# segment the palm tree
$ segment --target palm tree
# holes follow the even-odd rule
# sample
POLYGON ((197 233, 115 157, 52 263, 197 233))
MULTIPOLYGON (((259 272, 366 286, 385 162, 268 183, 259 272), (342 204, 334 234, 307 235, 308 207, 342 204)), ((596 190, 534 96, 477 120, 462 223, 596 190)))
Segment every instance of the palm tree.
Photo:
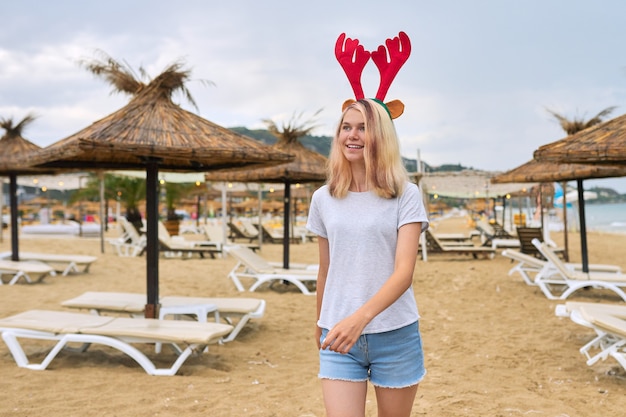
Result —
POLYGON ((123 203, 126 209, 125 218, 136 228, 138 232, 143 228, 143 224, 141 214, 138 206, 141 201, 145 200, 146 194, 146 186, 145 182, 142 178, 126 177, 121 176, 107 175, 105 178, 105 188, 110 188, 115 194, 113 198, 118 199, 123 203))
MULTIPOLYGON (((108 212, 109 200, 120 201, 126 212, 125 216, 129 221, 139 231, 143 226, 141 214, 139 210, 139 203, 145 199, 145 180, 141 178, 129 177, 110 174, 105 174, 104 179, 105 197, 105 212, 108 212)), ((81 200, 98 201, 100 198, 100 181, 96 175, 90 174, 84 188, 79 189, 72 194, 69 200, 70 204, 81 200)))
POLYGON ((188 196, 191 192, 197 188, 196 183, 185 183, 165 182, 165 195, 167 212, 166 216, 166 220, 180 220, 180 216, 176 212, 176 206, 180 201, 182 199, 188 196))

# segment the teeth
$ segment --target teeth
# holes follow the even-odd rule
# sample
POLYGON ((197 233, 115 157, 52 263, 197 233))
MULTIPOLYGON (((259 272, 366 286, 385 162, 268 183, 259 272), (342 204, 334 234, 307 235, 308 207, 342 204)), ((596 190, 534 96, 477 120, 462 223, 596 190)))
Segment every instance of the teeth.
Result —
POLYGON ((346 146, 351 149, 361 149, 362 147, 363 146, 351 145, 346 146))

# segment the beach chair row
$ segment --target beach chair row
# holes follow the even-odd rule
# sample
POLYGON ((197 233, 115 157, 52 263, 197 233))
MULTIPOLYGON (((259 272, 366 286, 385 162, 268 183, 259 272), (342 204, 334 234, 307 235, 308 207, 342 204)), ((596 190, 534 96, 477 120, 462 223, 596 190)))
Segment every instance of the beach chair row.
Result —
POLYGON ((130 293, 87 292, 62 303, 64 307, 88 311, 90 313, 46 310, 30 310, 0 319, 0 333, 18 367, 34 370, 45 370, 60 351, 69 349, 84 353, 93 344, 104 345, 118 350, 129 356, 150 375, 165 376, 175 375, 186 360, 194 354, 205 352, 210 344, 232 342, 250 320, 263 317, 266 306, 265 300, 252 298, 163 297, 160 301, 162 307, 159 319, 144 319, 145 295, 130 293), (155 344, 159 353, 162 345, 170 346, 178 355, 170 366, 159 367, 136 344, 155 344), (23 344, 28 340, 47 340, 55 343, 41 362, 32 363, 23 344), (193 316, 194 321, 166 319, 170 315, 178 318, 193 316), (207 321, 207 316, 213 316, 216 321, 207 321), (81 344, 78 349, 71 346, 77 343, 81 344), (131 317, 119 317, 122 313, 131 317))
POLYGON ((626 291, 626 275, 618 265, 604 264, 588 264, 585 272, 582 264, 565 262, 557 252, 546 242, 533 237, 532 242, 541 258, 514 250, 506 250, 501 253, 515 263, 508 275, 519 274, 527 285, 538 287, 547 299, 565 301, 555 306, 555 316, 569 318, 574 323, 592 331, 589 341, 579 348, 580 353, 585 356, 587 365, 591 366, 612 357, 626 370, 626 291), (588 302, 568 301, 571 296, 582 290, 598 290, 614 294, 622 302, 588 302))
MULTIPOLYGON (((264 317, 266 303, 264 299, 241 297, 202 297, 166 296, 159 298, 160 314, 158 319, 145 319, 146 298, 144 294, 111 292, 86 292, 62 303, 62 307, 89 312, 31 310, 0 319, 0 332, 17 365, 28 369, 45 370, 57 354, 72 344, 81 343, 79 351, 85 352, 91 344, 100 344, 117 349, 134 359, 149 375, 175 375, 188 357, 195 353, 202 353, 209 344, 232 342, 249 321, 264 317), (158 353, 163 345, 172 347, 179 356, 169 367, 159 367, 134 344, 155 344, 158 353), (50 340, 55 343, 43 360, 32 364, 21 341, 34 340, 50 340), (171 318, 181 319, 190 317, 195 320, 167 320, 171 318), (131 318, 120 317, 120 313, 131 318)), ((255 291, 262 287, 271 287, 276 284, 288 285, 307 295, 314 295, 317 276, 317 265, 293 264, 294 269, 284 270, 265 259, 246 246, 226 246, 224 250, 236 260, 236 265, 228 275, 238 292, 255 291)))

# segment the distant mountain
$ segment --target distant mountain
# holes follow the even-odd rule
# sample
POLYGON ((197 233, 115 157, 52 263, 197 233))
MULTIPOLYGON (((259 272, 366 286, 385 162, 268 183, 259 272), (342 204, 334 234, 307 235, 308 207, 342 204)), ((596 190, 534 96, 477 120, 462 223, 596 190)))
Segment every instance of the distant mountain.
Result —
MULTIPOLYGON (((300 139, 301 143, 306 147, 323 155, 328 157, 330 150, 332 138, 328 136, 312 136, 308 135, 300 139)), ((251 130, 244 127, 235 127, 230 129, 236 132, 270 145, 276 143, 276 138, 268 131, 264 129, 251 130)), ((591 203, 621 202, 626 201, 626 194, 621 195, 612 189, 599 188, 591 190, 598 192, 598 199, 589 201, 591 203)), ((432 166, 422 160, 424 167, 424 172, 430 173, 441 172, 455 172, 467 170, 472 171, 478 170, 476 168, 464 166, 460 164, 445 164, 438 166, 432 166)), ((402 157, 404 164, 408 172, 416 172, 417 160, 402 157)))
MULTIPOLYGON (((329 154, 332 138, 327 136, 316 136, 306 135, 300 139, 301 144, 309 149, 317 152, 327 157, 329 154)), ((262 129, 251 130, 244 127, 235 127, 229 129, 238 133, 252 138, 269 145, 274 144, 277 139, 269 131, 262 129)))
POLYGON ((598 204, 615 203, 626 202, 626 194, 620 194, 613 189, 604 187, 593 187, 588 190, 597 193, 597 198, 588 200, 585 204, 598 204))

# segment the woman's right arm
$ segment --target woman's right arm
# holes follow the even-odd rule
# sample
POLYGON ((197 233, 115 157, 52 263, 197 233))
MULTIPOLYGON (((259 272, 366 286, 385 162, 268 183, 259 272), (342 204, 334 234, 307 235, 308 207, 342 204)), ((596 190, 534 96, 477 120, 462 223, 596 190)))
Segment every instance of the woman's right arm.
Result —
POLYGON ((318 236, 319 256, 319 267, 316 287, 317 309, 315 328, 315 337, 318 350, 321 346, 320 338, 322 329, 317 325, 320 315, 322 302, 329 264, 329 248, 328 239, 318 236))

